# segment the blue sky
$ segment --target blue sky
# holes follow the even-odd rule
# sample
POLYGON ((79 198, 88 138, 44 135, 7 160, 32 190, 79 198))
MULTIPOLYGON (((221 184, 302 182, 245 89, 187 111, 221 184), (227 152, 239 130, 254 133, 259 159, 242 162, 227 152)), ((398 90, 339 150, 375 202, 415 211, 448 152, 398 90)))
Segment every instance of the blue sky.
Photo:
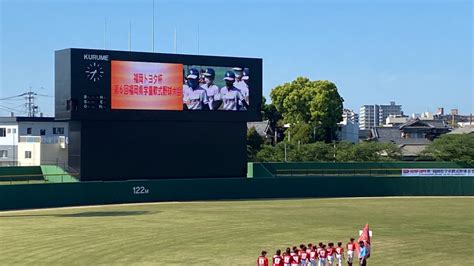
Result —
MULTIPOLYGON (((473 73, 473 1, 390 1, 289 1, 155 1, 155 52, 174 53, 174 29, 177 28, 178 53, 198 54, 198 27, 199 29, 199 54, 264 58, 264 95, 268 97, 270 90, 280 84, 294 80, 299 75, 315 80, 321 79, 334 81, 345 101, 345 107, 358 111, 362 104, 387 103, 393 100, 402 105, 405 113, 436 111, 436 107, 457 108, 464 114, 474 112, 473 73)), ((152 51, 152 0, 140 1, 26 1, 0 0, 0 99, 25 92, 31 87, 39 94, 54 96, 54 51, 71 47, 104 49, 104 20, 107 19, 106 49, 128 50, 128 36, 129 20, 132 20, 132 51, 152 51)), ((0 115, 8 115, 10 108, 24 111, 22 100, 2 100, 0 104, 0 115)), ((47 115, 54 115, 53 97, 39 97, 40 110, 47 115)))

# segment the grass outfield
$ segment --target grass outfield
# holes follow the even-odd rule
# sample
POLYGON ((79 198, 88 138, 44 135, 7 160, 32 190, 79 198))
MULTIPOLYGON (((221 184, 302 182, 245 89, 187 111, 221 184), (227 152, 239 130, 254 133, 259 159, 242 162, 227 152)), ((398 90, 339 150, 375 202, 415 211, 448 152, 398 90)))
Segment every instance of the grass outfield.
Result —
POLYGON ((474 265, 472 253, 474 240, 474 197, 434 198, 371 198, 237 201, 168 203, 90 207, 64 209, 9 212, 0 212, 0 265, 11 264, 43 264, 64 265, 127 264, 150 265, 182 264, 195 265, 254 265, 260 250, 264 249, 273 255, 274 249, 302 243, 346 240, 350 237, 354 237, 367 221, 373 231, 373 254, 369 261, 369 265, 474 265))

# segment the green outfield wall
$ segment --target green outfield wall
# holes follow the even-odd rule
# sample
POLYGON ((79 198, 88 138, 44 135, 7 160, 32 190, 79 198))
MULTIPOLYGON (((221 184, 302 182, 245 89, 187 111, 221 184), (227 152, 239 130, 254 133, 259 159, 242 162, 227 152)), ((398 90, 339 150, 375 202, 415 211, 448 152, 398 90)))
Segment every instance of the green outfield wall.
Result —
POLYGON ((310 162, 278 163, 249 163, 247 177, 259 177, 297 175, 383 175, 400 175, 403 168, 472 168, 473 166, 460 162, 396 162, 347 162, 343 163, 323 162, 318 163, 310 162))
POLYGON ((43 180, 44 178, 42 170, 40 166, 9 166, 5 167, 0 167, 0 182, 3 181, 15 181, 36 180, 43 180))
POLYGON ((474 196, 474 177, 440 177, 342 176, 322 176, 312 177, 308 176, 300 177, 295 176, 289 177, 281 176, 277 177, 193 179, 176 179, 96 182, 54 183, 22 185, 8 185, 0 186, 0 210, 39 208, 107 204, 170 201, 222 200, 243 199, 278 198, 327 197, 361 197, 384 196, 474 196))

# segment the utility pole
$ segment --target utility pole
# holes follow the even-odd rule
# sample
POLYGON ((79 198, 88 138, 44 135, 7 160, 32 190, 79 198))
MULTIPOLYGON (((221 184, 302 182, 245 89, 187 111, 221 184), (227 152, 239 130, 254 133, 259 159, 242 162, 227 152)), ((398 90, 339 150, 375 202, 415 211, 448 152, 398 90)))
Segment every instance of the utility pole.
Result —
POLYGON ((35 105, 35 101, 36 97, 35 97, 37 94, 31 90, 31 86, 30 85, 29 91, 23 94, 22 96, 25 96, 27 113, 28 113, 28 117, 35 117, 38 109, 38 107, 39 106, 35 105))
POLYGON ((38 105, 35 105, 36 93, 36 92, 31 91, 31 85, 29 91, 22 94, 21 95, 21 96, 25 96, 26 104, 25 102, 26 109, 28 113, 28 117, 35 117, 37 112, 38 112, 38 105))

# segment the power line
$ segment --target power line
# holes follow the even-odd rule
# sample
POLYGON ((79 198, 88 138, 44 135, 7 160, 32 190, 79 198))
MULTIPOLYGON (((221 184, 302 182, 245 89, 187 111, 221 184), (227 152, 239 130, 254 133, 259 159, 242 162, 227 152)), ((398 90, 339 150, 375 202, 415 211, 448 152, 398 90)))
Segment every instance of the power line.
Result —
POLYGON ((19 97, 18 98, 6 99, 5 99, 1 101, 8 102, 14 102, 23 101, 23 99, 19 97))
POLYGON ((16 98, 21 97, 24 95, 22 94, 14 96, 13 96, 2 98, 0 98, 0 100, 8 100, 16 98))
POLYGON ((45 97, 53 98, 54 96, 42 94, 37 93, 34 95, 45 97))
POLYGON ((21 98, 27 102, 22 105, 24 106, 26 111, 21 111, 15 108, 19 106, 15 106, 14 108, 7 106, 4 105, 0 106, 4 110, 13 111, 19 113, 27 113, 28 117, 36 117, 40 109, 40 107, 36 104, 36 100, 40 97, 53 98, 53 96, 45 94, 35 93, 37 92, 32 91, 32 90, 31 86, 28 91, 18 95, 7 97, 1 98, 0 100, 5 101, 15 101, 22 100, 21 98))
POLYGON ((0 105, 0 108, 8 111, 11 112, 11 111, 21 113, 25 113, 24 111, 20 111, 20 110, 8 107, 9 106, 0 105))

